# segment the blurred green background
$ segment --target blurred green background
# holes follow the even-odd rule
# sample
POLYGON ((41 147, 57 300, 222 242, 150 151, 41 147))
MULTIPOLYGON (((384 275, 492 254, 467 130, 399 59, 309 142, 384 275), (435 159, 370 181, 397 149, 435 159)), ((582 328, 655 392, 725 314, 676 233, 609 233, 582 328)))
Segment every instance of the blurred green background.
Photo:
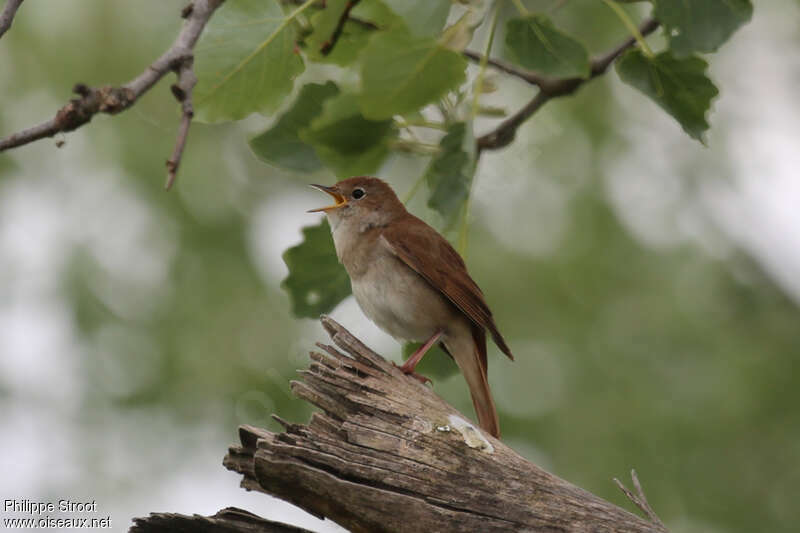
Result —
MULTIPOLYGON (((523 127, 509 149, 483 154, 474 186, 468 262, 517 358, 512 364, 491 346, 490 376, 507 444, 548 470, 615 503, 631 508, 610 480, 637 468, 651 504, 673 532, 795 532, 800 519, 800 394, 795 373, 800 356, 800 166, 799 27, 796 1, 757 2, 754 18, 711 58, 710 75, 722 92, 714 104, 707 148, 690 139, 670 117, 610 73, 570 97, 552 102, 523 127)), ((327 336, 316 321, 293 319, 279 282, 287 275, 280 253, 300 240, 300 228, 320 219, 304 212, 324 199, 305 184, 334 182, 332 174, 291 175, 263 165, 250 153, 245 140, 272 120, 257 116, 231 126, 193 125, 175 191, 164 193, 165 160, 172 151, 179 115, 165 79, 132 109, 116 117, 100 116, 65 140, 61 150, 50 139, 0 155, 0 489, 3 498, 94 499, 118 531, 126 530, 132 517, 158 511, 210 514, 231 504, 320 531, 339 529, 265 496, 245 493, 220 463, 242 422, 277 429, 268 414, 305 422, 311 409, 288 393, 288 383, 307 362, 307 350, 327 336)), ((3 135, 49 118, 68 98, 73 83, 119 84, 135 76, 173 41, 184 1, 65 0, 24 3, 12 28, 0 41, 0 131, 3 135)), ((623 38, 627 31, 602 3, 574 0, 558 11, 555 21, 600 53, 623 38)), ((331 314, 377 350, 399 361, 401 347, 366 321, 350 297, 331 314)), ((427 164, 412 155, 395 155, 380 172, 402 196, 427 164)), ((530 98, 530 87, 492 72, 498 90, 485 100, 513 111, 530 98)), ((463 379, 456 375, 435 382, 435 390, 471 417, 473 412, 463 379)), ((421 193, 409 207, 429 220, 421 193)), ((478 134, 492 125, 489 120, 477 124, 478 134)))

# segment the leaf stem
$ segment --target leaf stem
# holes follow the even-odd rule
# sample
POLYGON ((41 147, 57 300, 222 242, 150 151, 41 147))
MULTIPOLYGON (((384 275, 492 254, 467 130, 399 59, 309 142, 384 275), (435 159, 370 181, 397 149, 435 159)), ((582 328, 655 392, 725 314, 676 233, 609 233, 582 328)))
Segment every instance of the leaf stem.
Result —
POLYGON ((423 119, 424 120, 409 120, 402 117, 395 118, 401 126, 405 128, 412 127, 420 127, 439 130, 443 131, 447 129, 445 125, 439 122, 428 121, 423 119))
POLYGON ((506 109, 502 107, 496 106, 490 106, 480 105, 478 111, 478 113, 485 116, 496 117, 504 117, 508 114, 506 109))
POLYGON ((603 0, 615 13, 631 34, 635 39, 645 55, 649 58, 653 58, 654 54, 646 42, 642 34, 622 7, 618 3, 613 0, 603 0))
POLYGON ((527 16, 531 13, 527 9, 522 2, 522 0, 512 0, 515 6, 519 12, 522 16, 527 16))
MULTIPOLYGON (((473 178, 470 184, 470 192, 466 200, 462 209, 462 217, 459 231, 458 242, 458 250, 463 259, 466 261, 468 249, 468 236, 469 218, 471 203, 471 196, 472 184, 475 178, 473 173, 473 178)), ((475 164, 477 165, 477 160, 475 164)))
MULTIPOLYGON (((482 91, 483 81, 495 34, 498 20, 499 5, 495 4, 490 32, 487 41, 484 53, 480 61, 480 69, 477 78, 473 87, 473 99, 471 109, 471 125, 474 121, 481 108, 479 104, 479 99, 482 91)), ((458 240, 458 249, 462 256, 466 258, 468 242, 468 223, 471 200, 471 194, 477 168, 477 160, 473 161, 472 178, 466 200, 462 209, 462 215, 458 240)), ((514 0, 514 3, 523 15, 527 15, 527 11, 520 0, 514 0)), ((476 158, 480 157, 480 153, 476 153, 476 158)))
POLYGON ((452 122, 455 109, 453 104, 450 99, 450 95, 446 94, 445 96, 440 99, 440 109, 444 117, 445 123, 448 124, 452 122))
POLYGON ((436 154, 442 149, 437 145, 430 144, 411 140, 400 139, 391 141, 389 143, 390 148, 411 153, 426 154, 436 154))
POLYGON ((473 87, 473 98, 471 110, 471 120, 474 120, 479 110, 479 98, 481 94, 486 70, 496 30, 498 19, 498 7, 495 3, 491 27, 484 53, 480 60, 480 69, 473 87))
POLYGON ((318 0, 307 0, 296 8, 287 16, 288 20, 294 19, 298 15, 304 11, 314 3, 318 0))
POLYGON ((393 119, 403 131, 407 132, 413 142, 421 143, 421 140, 416 134, 410 125, 406 121, 403 117, 398 116, 393 119))
POLYGON ((422 184, 426 176, 426 173, 422 173, 418 179, 416 180, 411 189, 407 192, 402 201, 404 205, 411 201, 415 195, 422 184))

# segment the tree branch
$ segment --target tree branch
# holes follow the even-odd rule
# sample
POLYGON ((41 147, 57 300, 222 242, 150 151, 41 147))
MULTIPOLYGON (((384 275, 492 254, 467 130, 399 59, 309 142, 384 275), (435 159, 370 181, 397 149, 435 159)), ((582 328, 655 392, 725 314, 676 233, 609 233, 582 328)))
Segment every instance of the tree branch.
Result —
MULTIPOLYGON (((350 17, 349 13, 342 25, 348 20, 369 30, 375 30, 379 29, 379 26, 372 22, 351 16, 350 17)), ((326 0, 318 0, 320 1, 310 6, 315 9, 327 9, 327 4, 326 0)), ((304 0, 280 0, 283 4, 301 6, 304 2, 304 0)), ((352 9, 360 0, 358 0, 351 5, 348 11, 352 9)))
POLYGON ((23 2, 25 0, 7 0, 7 1, 0 15, 0 39, 11 26, 17 11, 23 2))
MULTIPOLYGON (((630 37, 609 52, 592 60, 589 78, 548 78, 533 72, 518 68, 500 60, 489 60, 489 64, 505 72, 515 76, 539 87, 539 91, 533 99, 516 113, 501 123, 493 130, 477 138, 476 142, 478 151, 486 149, 496 149, 504 147, 512 142, 520 125, 537 111, 550 99, 571 94, 587 82, 605 73, 613 61, 625 51, 636 44, 635 38, 630 37)), ((638 29, 643 36, 649 35, 659 27, 659 22, 653 19, 647 19, 638 29)), ((480 60, 480 55, 473 52, 464 52, 467 57, 474 60, 480 60)))
MULTIPOLYGON (((486 63, 501 71, 519 78, 529 83, 540 87, 549 82, 548 78, 530 70, 520 68, 508 62, 494 58, 488 58, 486 63)), ((480 53, 468 50, 464 50, 462 55, 479 64, 483 57, 480 53)))
POLYGON ((559 531, 567 533, 590 531, 612 531, 620 533, 663 533, 662 529, 543 470, 522 458, 500 441, 489 436, 434 393, 373 352, 332 319, 323 316, 322 322, 339 349, 319 343, 308 370, 302 371, 303 381, 291 382, 292 392, 320 408, 307 425, 294 424, 275 417, 285 430, 279 434, 246 425, 240 428, 241 445, 231 447, 224 461, 226 467, 243 475, 242 487, 283 498, 320 517, 330 518, 349 530, 362 532, 475 531, 559 531))
POLYGON ((142 72, 139 76, 119 87, 104 86, 95 89, 79 83, 72 90, 80 97, 73 99, 58 111, 53 119, 14 134, 0 140, 0 152, 60 133, 72 131, 88 123, 96 113, 116 114, 129 108, 169 72, 176 72, 179 82, 173 86, 173 93, 182 104, 183 116, 174 151, 168 163, 167 189, 174 180, 180 161, 193 113, 191 95, 196 79, 192 70, 194 47, 211 16, 225 0, 196 0, 184 8, 182 15, 186 21, 172 46, 142 72))
POLYGON ((182 112, 182 119, 180 125, 175 147, 172 155, 166 164, 168 171, 168 177, 165 185, 165 189, 170 190, 176 178, 188 134, 189 127, 194 114, 192 95, 193 89, 197 82, 197 79, 192 68, 193 64, 193 58, 189 57, 184 60, 178 70, 178 83, 171 86, 173 94, 178 101, 181 102, 182 112))
POLYGON ((130 528, 129 533, 161 533, 186 532, 190 531, 194 533, 311 533, 310 531, 297 527, 264 519, 247 511, 232 507, 228 507, 211 516, 194 515, 190 516, 171 513, 152 513, 146 518, 134 518, 134 525, 130 528))
POLYGON ((323 55, 328 55, 332 50, 342 33, 346 22, 347 21, 351 10, 358 4, 360 0, 348 0, 344 9, 330 38, 321 46, 320 53, 323 55))

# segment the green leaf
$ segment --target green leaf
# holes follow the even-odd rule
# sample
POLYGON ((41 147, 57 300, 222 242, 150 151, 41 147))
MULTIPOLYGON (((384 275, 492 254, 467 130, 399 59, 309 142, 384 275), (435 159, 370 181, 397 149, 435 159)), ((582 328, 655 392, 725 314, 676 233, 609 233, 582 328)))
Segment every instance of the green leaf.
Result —
POLYGON ((742 25, 751 19, 753 11, 751 0, 655 0, 654 16, 665 26, 670 43, 670 49, 676 57, 685 57, 694 52, 713 52, 721 45, 742 25))
POLYGON ((339 93, 337 86, 330 81, 323 84, 317 84, 311 83, 303 86, 292 107, 269 129, 251 139, 249 144, 254 153, 264 162, 290 170, 305 172, 310 172, 319 169, 322 164, 312 146, 301 140, 299 136, 299 132, 310 125, 313 119, 321 114, 324 102, 339 93))
POLYGON ((428 206, 440 213, 444 218, 446 228, 450 228, 457 220, 460 212, 469 194, 476 166, 475 142, 471 130, 466 123, 460 122, 452 125, 440 142, 441 151, 433 158, 426 171, 425 179, 431 192, 428 202, 428 206))
POLYGON ((350 280, 344 268, 338 261, 327 220, 323 219, 319 225, 303 227, 303 242, 286 250, 283 255, 283 259, 289 270, 289 274, 280 285, 288 292, 293 313, 296 317, 317 318, 320 314, 328 312, 351 293, 350 280))
MULTIPOLYGON (((453 359, 438 345, 431 347, 416 367, 415 372, 420 374, 433 380, 441 379, 442 380, 456 374, 459 370, 453 359)), ((422 343, 404 343, 402 349, 402 356, 403 360, 407 360, 422 343)))
POLYGON ((194 92, 194 102, 197 120, 212 122, 241 119, 255 112, 269 113, 274 111, 291 91, 294 78, 304 70, 303 60, 295 52, 295 31, 276 0, 227 0, 211 19, 203 34, 196 50, 195 69, 198 79, 194 92))
POLYGON ((368 1, 360 2, 352 9, 350 14, 352 18, 371 23, 381 30, 387 30, 395 28, 407 29, 402 18, 398 16, 381 0, 370 0, 368 1))
POLYGON ((643 92, 676 119, 690 136, 702 142, 704 133, 709 127, 705 117, 712 99, 718 95, 718 90, 706 75, 707 62, 695 55, 682 59, 675 58, 668 52, 663 52, 649 59, 638 48, 627 52, 617 61, 616 68, 622 80, 643 92))
POLYGON ((356 95, 343 93, 324 102, 322 114, 312 121, 309 127, 300 132, 300 138, 313 145, 319 157, 340 177, 375 173, 389 152, 388 142, 396 133, 391 120, 374 121, 366 119, 361 113, 356 95))
POLYGON ((590 73, 590 64, 587 50, 580 42, 557 29, 546 16, 538 14, 509 20, 507 24, 505 44, 507 54, 510 60, 523 67, 545 75, 556 77, 588 77, 590 73))
POLYGON ((410 113, 429 103, 436 101, 450 90, 457 88, 465 79, 466 60, 459 54, 440 45, 430 38, 415 38, 404 31, 379 32, 370 40, 369 45, 362 56, 361 78, 362 82, 361 108, 365 116, 372 119, 388 119, 394 115, 410 113))
POLYGON ((414 36, 423 37, 432 37, 439 34, 447 20, 451 5, 451 0, 384 0, 387 6, 404 21, 406 26, 414 36))
POLYGON ((326 7, 313 15, 310 20, 313 31, 305 40, 306 47, 305 52, 309 59, 318 62, 330 63, 345 66, 354 62, 366 46, 369 39, 374 31, 348 18, 343 26, 342 31, 335 44, 328 54, 323 54, 321 51, 324 45, 331 40, 341 17, 349 2, 348 0, 327 0, 326 7))

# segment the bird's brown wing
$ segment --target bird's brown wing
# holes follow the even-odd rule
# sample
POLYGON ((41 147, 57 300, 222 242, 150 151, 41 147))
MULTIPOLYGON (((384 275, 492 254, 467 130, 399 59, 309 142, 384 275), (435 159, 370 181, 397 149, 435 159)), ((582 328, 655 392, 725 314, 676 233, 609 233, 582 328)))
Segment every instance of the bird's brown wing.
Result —
POLYGON ((383 229, 379 242, 391 252, 419 274, 451 301, 456 306, 474 323, 488 330, 496 344, 513 361, 513 355, 496 326, 492 314, 485 301, 481 290, 468 274, 464 261, 448 242, 432 228, 415 216, 409 215, 383 229), (436 258, 435 263, 427 258, 436 258))

